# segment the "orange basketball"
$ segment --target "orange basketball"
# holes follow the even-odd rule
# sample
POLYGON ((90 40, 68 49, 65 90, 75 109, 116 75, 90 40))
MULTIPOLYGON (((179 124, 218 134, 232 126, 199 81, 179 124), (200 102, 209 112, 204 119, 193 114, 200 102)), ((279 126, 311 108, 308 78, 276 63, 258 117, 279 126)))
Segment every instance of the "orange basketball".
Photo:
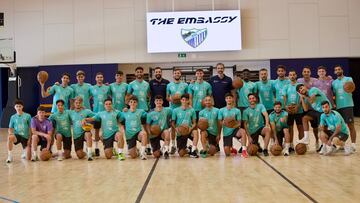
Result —
POLYGON ((37 75, 37 79, 39 83, 44 84, 48 79, 48 73, 45 71, 39 71, 37 75))
POLYGON ((307 149, 306 145, 302 143, 300 143, 296 145, 295 148, 295 152, 299 155, 304 155, 306 153, 307 149))
POLYGON ((247 151, 250 156, 256 156, 258 151, 258 146, 255 144, 249 144, 247 148, 247 151))
POLYGON ((270 150, 272 154, 272 155, 277 156, 279 156, 280 155, 282 151, 282 147, 279 145, 276 144, 272 146, 270 150))
POLYGON ((203 131, 207 130, 209 126, 208 121, 208 120, 204 118, 200 118, 198 122, 198 128, 202 131, 203 131))
POLYGON ((43 161, 48 161, 52 156, 52 155, 49 150, 45 149, 43 149, 40 153, 40 160, 43 161))
POLYGON ((350 93, 354 92, 355 90, 355 83, 350 81, 349 82, 345 82, 343 87, 345 92, 350 93))
POLYGON ((235 78, 232 83, 233 87, 236 89, 241 88, 243 86, 243 82, 242 79, 238 78, 235 78))
POLYGON ((236 124, 237 122, 235 118, 236 117, 226 117, 224 120, 224 125, 229 128, 233 128, 236 124))
POLYGON ((150 128, 150 133, 155 136, 159 136, 161 133, 161 129, 159 125, 151 125, 150 128))
POLYGON ((87 123, 83 125, 82 128, 85 132, 89 132, 93 129, 93 125, 91 123, 87 123))
POLYGON ((178 125, 177 129, 180 135, 185 136, 189 135, 189 126, 185 124, 183 124, 179 126, 178 125))
POLYGON ((181 95, 177 93, 173 96, 172 97, 172 103, 177 104, 181 103, 181 95))

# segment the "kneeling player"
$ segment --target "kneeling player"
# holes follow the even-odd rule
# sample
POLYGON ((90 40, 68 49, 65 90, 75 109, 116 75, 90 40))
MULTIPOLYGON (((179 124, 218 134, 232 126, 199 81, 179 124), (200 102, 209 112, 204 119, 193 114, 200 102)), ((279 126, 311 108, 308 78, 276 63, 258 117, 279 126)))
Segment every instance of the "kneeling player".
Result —
POLYGON ((248 157, 247 149, 246 148, 246 135, 242 129, 240 128, 241 124, 241 115, 240 110, 235 107, 233 95, 230 93, 225 94, 226 107, 224 107, 219 110, 218 119, 223 121, 222 122, 223 133, 224 151, 226 156, 230 156, 232 147, 233 147, 233 138, 241 139, 242 149, 242 155, 244 158, 248 157), (226 118, 229 118, 232 117, 236 120, 236 124, 235 124, 231 126, 226 126, 228 125, 225 121, 226 118))
POLYGON ((112 101, 111 99, 107 99, 104 101, 105 111, 98 112, 94 117, 90 118, 86 118, 85 121, 99 121, 101 122, 102 136, 102 140, 104 147, 104 149, 105 157, 110 160, 113 155, 113 144, 116 140, 117 144, 118 151, 117 158, 120 160, 125 160, 125 156, 123 152, 124 143, 124 139, 122 134, 120 133, 118 125, 118 119, 120 119, 121 115, 120 111, 114 110, 113 111, 112 105, 112 101))
POLYGON ((187 143, 188 139, 192 140, 193 144, 189 153, 190 157, 193 158, 198 158, 197 149, 198 139, 198 133, 196 129, 196 114, 194 110, 194 109, 189 106, 189 94, 183 94, 181 97, 181 106, 175 109, 174 110, 172 114, 172 127, 176 129, 177 136, 176 138, 177 142, 177 146, 178 152, 181 158, 182 157, 184 156, 188 153, 186 149, 187 149, 187 143), (179 129, 181 125, 185 125, 189 127, 187 133, 180 134, 179 129))
POLYGON ((282 106, 281 102, 277 101, 274 105, 274 110, 270 115, 269 117, 272 131, 275 139, 275 144, 282 146, 283 144, 283 139, 285 139, 285 147, 283 151, 283 156, 288 156, 289 154, 290 140, 289 128, 287 124, 288 114, 286 111, 282 110, 282 106))
MULTIPOLYGON (((320 121, 320 133, 321 131, 320 138, 321 140, 324 145, 319 154, 330 155, 335 149, 334 145, 338 145, 338 144, 342 145, 345 143, 349 136, 349 131, 345 122, 341 115, 336 111, 332 110, 328 101, 324 101, 323 103, 322 101, 322 109, 324 113, 321 114, 320 121), (338 138, 339 142, 337 140, 335 143, 336 138, 338 138)), ((351 148, 350 146, 346 146, 344 147, 345 151, 346 156, 347 155, 351 154, 351 148)))
POLYGON ((167 107, 165 109, 163 106, 163 98, 161 95, 157 95, 154 102, 155 106, 154 110, 147 114, 146 125, 147 132, 150 138, 150 141, 153 152, 153 154, 155 158, 159 158, 161 154, 160 151, 161 146, 160 141, 162 140, 165 142, 162 153, 163 153, 165 159, 168 159, 169 157, 170 132, 169 129, 169 121, 171 118, 171 109, 167 107), (152 135, 151 130, 151 125, 159 125, 160 129, 161 130, 159 135, 152 135))
POLYGON ((203 150, 200 151, 200 155, 204 158, 206 157, 208 152, 212 157, 217 151, 216 147, 218 144, 220 139, 221 129, 220 123, 218 119, 218 115, 219 109, 215 107, 213 107, 213 104, 211 96, 207 96, 204 98, 205 108, 199 112, 199 120, 202 119, 206 119, 208 123, 208 129, 200 132, 203 150))
POLYGON ((14 143, 16 145, 20 143, 21 143, 23 150, 21 157, 22 159, 26 159, 30 160, 31 155, 30 153, 31 143, 31 139, 29 139, 29 136, 31 136, 31 131, 30 126, 31 118, 30 114, 23 112, 23 109, 24 105, 22 101, 18 100, 15 103, 14 107, 16 111, 16 114, 12 115, 10 119, 8 133, 9 134, 8 139, 8 157, 6 161, 7 163, 11 163, 13 161, 12 152, 14 143))

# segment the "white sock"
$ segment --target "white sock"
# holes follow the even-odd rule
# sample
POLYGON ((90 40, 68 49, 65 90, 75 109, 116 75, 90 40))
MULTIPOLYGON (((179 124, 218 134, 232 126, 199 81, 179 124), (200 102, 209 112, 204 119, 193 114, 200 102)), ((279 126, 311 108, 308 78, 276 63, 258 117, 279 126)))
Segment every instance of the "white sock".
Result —
POLYGON ((12 151, 8 151, 8 156, 12 156, 12 151))
POLYGON ((96 149, 99 148, 98 145, 98 141, 95 141, 95 147, 96 149))
POLYGON ((58 156, 61 156, 62 154, 61 150, 58 150, 57 152, 58 156))
POLYGON ((175 140, 172 140, 171 143, 172 146, 175 146, 175 140))
POLYGON ((151 148, 151 146, 152 145, 148 144, 147 143, 146 148, 151 148))
POLYGON ((247 147, 246 146, 242 146, 242 151, 246 151, 247 149, 247 147))
POLYGON ((169 146, 165 145, 164 148, 164 152, 168 152, 169 150, 169 146))
POLYGON ((146 146, 141 146, 140 151, 141 154, 144 154, 145 152, 146 146))
POLYGON ((302 139, 308 139, 309 135, 309 131, 304 131, 304 138, 302 139))
POLYGON ((356 148, 356 143, 351 143, 351 147, 354 148, 356 148))
POLYGON ((88 147, 87 150, 88 155, 91 154, 92 154, 92 147, 88 147))
POLYGON ((197 148, 196 146, 192 146, 192 151, 191 149, 192 152, 198 149, 197 148))
POLYGON ((120 153, 118 154, 123 153, 123 148, 118 148, 118 153, 120 153))

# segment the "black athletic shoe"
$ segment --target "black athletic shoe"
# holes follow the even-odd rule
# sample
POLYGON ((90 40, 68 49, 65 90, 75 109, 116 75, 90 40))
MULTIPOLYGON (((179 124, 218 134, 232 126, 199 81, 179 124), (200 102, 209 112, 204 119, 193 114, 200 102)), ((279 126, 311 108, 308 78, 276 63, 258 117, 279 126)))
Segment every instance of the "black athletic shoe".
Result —
POLYGON ((220 152, 220 148, 219 144, 216 144, 216 148, 217 152, 220 152))
POLYGON ((319 145, 321 146, 315 151, 318 153, 320 152, 323 146, 323 144, 319 145))
POLYGON ((263 149, 259 146, 261 145, 257 144, 258 148, 258 153, 262 153, 263 151, 263 149))
POLYGON ((190 152, 190 157, 193 158, 199 158, 199 156, 197 152, 197 150, 193 150, 195 151, 190 152))
POLYGON ((289 153, 294 153, 295 152, 294 148, 290 147, 289 148, 289 153))
POLYGON ((95 156, 98 156, 96 157, 100 156, 100 152, 99 148, 95 148, 95 156))
POLYGON ((240 147, 238 151, 239 154, 243 153, 242 152, 242 147, 240 147))
POLYGON ((269 156, 268 150, 266 149, 264 149, 263 152, 264 156, 269 156))
POLYGON ((164 154, 164 158, 167 159, 169 159, 169 153, 166 151, 164 154))
POLYGON ((148 155, 152 155, 151 148, 146 148, 145 151, 146 154, 148 155))

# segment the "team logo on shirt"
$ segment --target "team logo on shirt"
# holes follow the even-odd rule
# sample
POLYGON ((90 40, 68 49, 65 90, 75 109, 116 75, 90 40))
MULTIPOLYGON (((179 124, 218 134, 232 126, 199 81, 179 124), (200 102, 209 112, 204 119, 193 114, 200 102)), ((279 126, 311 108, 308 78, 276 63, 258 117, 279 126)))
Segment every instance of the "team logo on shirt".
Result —
POLYGON ((202 29, 198 29, 192 28, 194 29, 181 29, 181 35, 184 41, 189 45, 194 48, 196 48, 205 41, 208 31, 207 33, 207 28, 202 29))

